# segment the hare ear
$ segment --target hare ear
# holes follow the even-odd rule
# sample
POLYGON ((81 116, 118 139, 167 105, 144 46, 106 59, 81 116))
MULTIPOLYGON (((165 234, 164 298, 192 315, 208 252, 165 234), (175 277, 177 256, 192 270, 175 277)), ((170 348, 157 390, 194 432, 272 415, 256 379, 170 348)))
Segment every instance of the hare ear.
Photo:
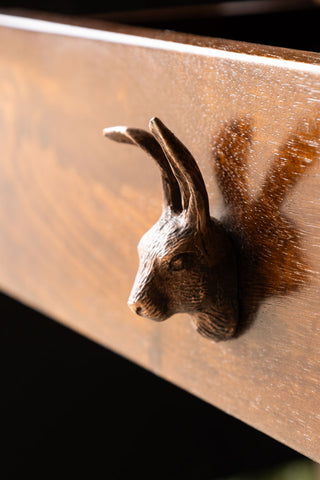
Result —
POLYGON ((203 178, 195 160, 189 151, 175 135, 157 118, 153 118, 150 122, 150 130, 158 141, 162 148, 170 164, 181 190, 183 208, 187 210, 187 218, 189 223, 195 225, 197 229, 205 229, 210 221, 209 205, 207 193, 203 178))
POLYGON ((103 135, 117 142, 135 145, 140 147, 154 159, 160 168, 162 174, 163 194, 163 203, 164 209, 168 207, 175 212, 179 213, 182 209, 181 202, 181 196, 179 186, 166 157, 156 139, 148 132, 142 129, 130 128, 122 126, 106 128, 103 131, 103 135))

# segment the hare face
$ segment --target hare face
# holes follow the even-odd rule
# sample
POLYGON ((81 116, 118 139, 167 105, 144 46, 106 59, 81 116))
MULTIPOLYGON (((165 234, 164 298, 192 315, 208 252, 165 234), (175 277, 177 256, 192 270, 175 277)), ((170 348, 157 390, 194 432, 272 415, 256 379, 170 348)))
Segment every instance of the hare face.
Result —
POLYGON ((179 217, 174 216, 170 219, 160 219, 142 238, 138 245, 139 259, 139 269, 129 299, 128 304, 135 313, 159 321, 167 319, 175 313, 182 312, 191 312, 200 304, 205 290, 207 264, 205 256, 196 240, 196 232, 191 232, 179 217), (200 288, 195 289, 195 285, 200 288))
POLYGON ((234 334, 237 322, 236 281, 236 264, 231 244, 223 227, 215 220, 210 217, 208 198, 202 175, 190 152, 157 118, 150 121, 151 134, 142 130, 119 127, 104 130, 105 135, 114 140, 138 145, 149 153, 157 162, 162 173, 164 199, 162 215, 157 223, 143 236, 138 245, 139 267, 129 299, 128 304, 132 311, 141 316, 162 322, 177 312, 192 314, 198 331, 203 335, 217 340, 226 339, 234 334), (225 294, 230 297, 225 300, 225 294))

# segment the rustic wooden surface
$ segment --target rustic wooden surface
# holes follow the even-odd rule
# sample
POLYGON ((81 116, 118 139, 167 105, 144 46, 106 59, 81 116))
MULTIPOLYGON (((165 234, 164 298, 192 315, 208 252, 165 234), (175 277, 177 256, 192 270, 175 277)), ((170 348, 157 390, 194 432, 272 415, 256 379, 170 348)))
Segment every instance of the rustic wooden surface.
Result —
MULTIPOLYGON (((0 127, 1 162, 0 179, 0 283, 1 289, 114 350, 316 460, 320 461, 320 421, 319 214, 319 189, 318 124, 320 101, 320 55, 203 39, 186 35, 162 34, 173 43, 159 41, 162 33, 156 32, 152 41, 150 32, 134 29, 123 34, 88 35, 88 31, 75 29, 54 33, 52 25, 26 23, 18 28, 8 28, 6 16, 0 19, 0 127), (212 215, 221 218, 227 213, 220 187, 225 173, 227 186, 240 158, 245 160, 238 173, 245 180, 248 206, 253 224, 251 243, 256 241, 256 225, 260 226, 262 237, 260 253, 255 259, 259 268, 266 267, 267 295, 263 296, 257 283, 262 276, 252 277, 253 319, 241 336, 224 343, 214 344, 196 334, 187 316, 179 315, 159 324, 133 315, 125 305, 138 264, 136 248, 139 238, 157 220, 161 210, 161 191, 157 166, 139 150, 106 142, 101 133, 103 127, 121 124, 144 128, 153 115, 159 116, 188 147, 197 159, 207 185, 212 215), (274 191, 277 205, 271 216, 271 224, 259 220, 253 199, 260 199, 268 189, 270 173, 278 176, 291 187, 274 191), (270 271, 281 271, 280 265, 288 265, 293 257, 294 289, 271 289, 270 271), (280 167, 289 152, 298 168, 296 176, 280 167), (223 174, 219 169, 228 151, 228 138, 236 143, 223 174), (268 245, 270 237, 278 246, 275 250, 268 245), (303 159, 309 160, 307 168, 302 168, 303 159), (282 228, 277 239, 277 224, 282 228)), ((280 287, 287 282, 277 275, 280 287)))

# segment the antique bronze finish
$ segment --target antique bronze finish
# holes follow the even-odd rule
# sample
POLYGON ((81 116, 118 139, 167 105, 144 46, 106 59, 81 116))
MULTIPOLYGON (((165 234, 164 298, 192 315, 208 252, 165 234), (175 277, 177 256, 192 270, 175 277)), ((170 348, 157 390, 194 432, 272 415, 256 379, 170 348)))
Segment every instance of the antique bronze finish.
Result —
POLYGON ((129 307, 137 314, 161 322, 176 313, 182 312, 191 314, 197 331, 202 335, 216 341, 225 340, 235 335, 238 320, 237 278, 236 256, 227 231, 219 221, 210 217, 207 191, 200 171, 191 153, 159 119, 153 118, 149 125, 151 133, 140 129, 124 127, 112 127, 103 130, 104 135, 113 140, 119 142, 137 145, 154 158, 161 170, 163 187, 163 209, 161 217, 156 223, 141 239, 138 246, 140 265, 128 302, 129 307))

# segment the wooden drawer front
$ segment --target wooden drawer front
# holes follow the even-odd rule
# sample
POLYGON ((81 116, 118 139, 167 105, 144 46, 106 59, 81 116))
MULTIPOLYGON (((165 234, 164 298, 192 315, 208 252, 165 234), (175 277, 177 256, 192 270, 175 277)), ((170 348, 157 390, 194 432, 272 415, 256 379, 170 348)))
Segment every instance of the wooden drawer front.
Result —
POLYGON ((113 144, 102 137, 102 128, 118 124, 146 128, 150 118, 156 115, 164 121, 191 150, 198 162, 208 187, 212 215, 220 217, 225 206, 214 173, 212 149, 216 138, 229 132, 232 124, 251 125, 252 130, 247 157, 250 190, 257 193, 276 153, 292 133, 311 130, 316 145, 320 100, 320 56, 182 35, 154 33, 155 40, 148 31, 109 33, 100 28, 88 29, 0 17, 0 131, 1 159, 0 182, 0 285, 3 290, 160 375, 320 462, 320 411, 319 226, 319 163, 317 158, 290 191, 281 208, 284 217, 296 227, 299 249, 308 278, 303 287, 284 294, 267 296, 259 302, 253 324, 239 338, 215 344, 197 335, 187 316, 178 315, 160 324, 135 316, 128 310, 126 303, 138 262, 136 246, 140 237, 157 219, 161 210, 161 191, 158 169, 144 153, 130 146, 113 144))

